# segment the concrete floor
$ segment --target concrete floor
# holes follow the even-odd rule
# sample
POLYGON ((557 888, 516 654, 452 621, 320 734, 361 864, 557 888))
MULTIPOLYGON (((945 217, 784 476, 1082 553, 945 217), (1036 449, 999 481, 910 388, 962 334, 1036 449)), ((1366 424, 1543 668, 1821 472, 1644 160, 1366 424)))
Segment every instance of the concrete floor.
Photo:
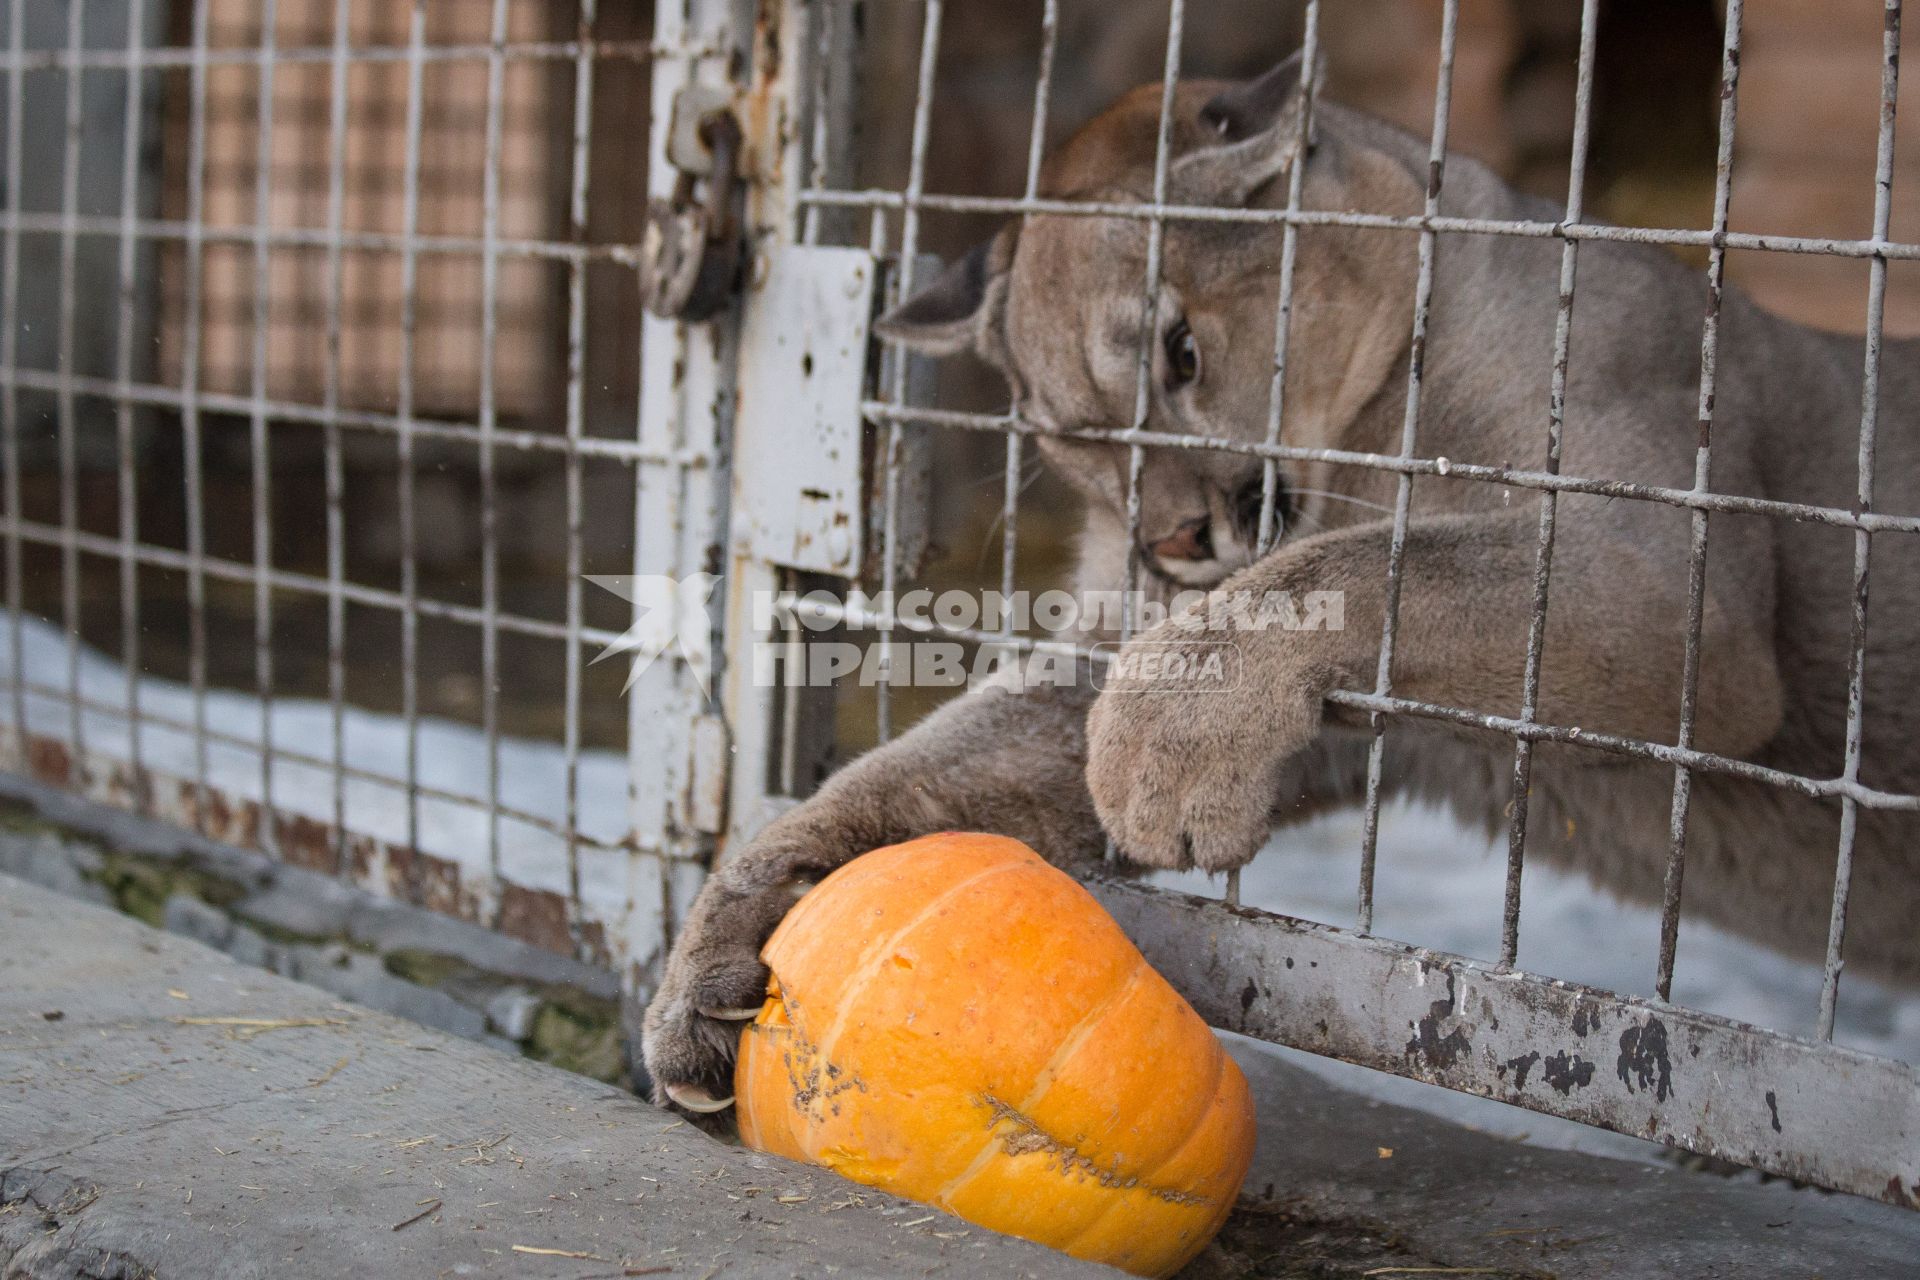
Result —
MULTIPOLYGON (((614 1088, 346 1003, 112 912, 0 876, 0 1274, 10 1277, 507 1275, 571 1277, 647 1273, 713 1280, 723 1276, 1087 1276, 1115 1274, 800 1167, 722 1143, 614 1088)), ((1245 1043, 1234 1046, 1260 1099, 1262 1134, 1243 1204, 1218 1242, 1185 1273, 1191 1279, 1462 1274, 1515 1277, 1912 1276, 1920 1269, 1920 1215, 1843 1197, 1527 1146, 1337 1090, 1245 1043)))

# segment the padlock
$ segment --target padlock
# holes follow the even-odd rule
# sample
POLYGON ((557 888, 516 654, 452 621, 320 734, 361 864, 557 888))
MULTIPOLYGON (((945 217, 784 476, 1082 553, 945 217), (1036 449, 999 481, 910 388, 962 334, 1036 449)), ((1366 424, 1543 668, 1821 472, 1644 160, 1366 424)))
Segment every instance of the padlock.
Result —
POLYGON ((671 196, 649 201, 639 276, 643 305, 658 317, 694 322, 708 320, 725 306, 736 286, 742 255, 741 237, 734 210, 741 131, 730 111, 716 110, 699 120, 699 138, 713 156, 703 195, 696 199, 696 175, 682 170, 671 196))

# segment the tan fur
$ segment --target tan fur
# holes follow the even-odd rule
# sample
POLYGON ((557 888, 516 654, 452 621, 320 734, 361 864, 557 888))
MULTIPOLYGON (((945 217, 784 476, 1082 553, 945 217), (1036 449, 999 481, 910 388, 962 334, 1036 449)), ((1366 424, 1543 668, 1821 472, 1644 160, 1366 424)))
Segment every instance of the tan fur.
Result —
MULTIPOLYGON (((982 689, 858 762, 718 869, 701 895, 647 1019, 646 1060, 657 1084, 723 1094, 737 1027, 700 1011, 756 1002, 765 975, 754 953, 801 882, 874 845, 944 827, 982 827, 1023 837, 1063 863, 1097 855, 1105 828, 1131 859, 1158 867, 1235 868, 1254 855, 1272 826, 1358 798, 1370 734, 1323 701, 1330 689, 1372 690, 1385 606, 1393 475, 1324 461, 1284 466, 1292 514, 1278 549, 1254 564, 1244 499, 1262 464, 1227 452, 1152 450, 1143 477, 1143 547, 1200 517, 1210 521, 1212 558, 1149 564, 1148 587, 1168 597, 1181 585, 1346 593, 1343 631, 1228 631, 1246 673, 1242 693, 1228 698, 1179 686, 1027 694, 982 689)), ((883 326, 894 338, 935 351, 971 346, 1002 366, 1046 458, 1087 500, 1079 585, 1118 589, 1126 578, 1125 447, 1059 436, 1132 422, 1148 231, 1139 220, 1038 217, 1002 233, 972 273, 945 277, 883 326)), ((1853 549, 1850 530, 1748 516, 1711 517, 1695 746, 1817 779, 1842 769, 1853 549)), ((1568 494, 1560 499, 1538 719, 1670 744, 1681 707, 1690 514, 1671 506, 1568 494)), ((1570 474, 1688 488, 1694 481, 1703 279, 1657 248, 1587 242, 1580 248, 1562 468, 1570 474)), ((1541 497, 1537 491, 1425 476, 1412 488, 1393 693, 1509 717, 1520 709, 1541 497)), ((1545 238, 1441 236, 1423 375, 1418 454, 1538 469, 1544 462, 1561 241, 1545 238)), ((1408 384, 1417 238, 1405 231, 1302 227, 1285 391, 1288 445, 1396 454, 1408 384)), ((1794 327, 1727 290, 1721 328, 1712 487, 1719 492, 1852 507, 1863 344, 1794 327)), ((1266 434, 1282 231, 1236 224, 1170 224, 1158 296, 1149 430, 1258 442, 1266 434), (1183 319, 1199 341, 1200 378, 1170 388, 1160 334, 1183 319)), ((1840 820, 1839 804, 1703 771, 1695 777, 1686 864, 1686 910, 1801 956, 1818 956, 1825 936, 1840 820)), ((1673 770, 1576 747, 1544 746, 1535 754, 1528 855, 1579 869, 1616 894, 1657 902, 1667 853, 1673 770)), ((1284 74, 1246 85, 1186 84, 1178 94, 1174 200, 1281 205, 1299 131, 1284 74), (1214 130, 1216 103, 1241 113, 1214 130)), ((1874 540, 1862 782, 1895 793, 1920 791, 1920 548, 1909 534, 1874 540)), ((1862 809, 1846 953, 1850 969, 1920 981, 1920 818, 1862 809)), ((1426 145, 1359 114, 1324 104, 1305 173, 1305 207, 1417 214, 1427 178, 1426 145)), ((1498 831, 1511 796, 1512 739, 1430 720, 1399 719, 1390 733, 1385 778, 1391 793, 1427 798, 1498 831)), ((1158 87, 1126 96, 1051 158, 1047 190, 1083 198, 1139 200, 1150 194, 1158 87)), ((1920 349, 1886 344, 1876 509, 1920 511, 1920 349)), ((1560 212, 1513 192, 1475 161, 1449 157, 1442 207, 1449 214, 1553 222, 1560 212)), ((1172 623, 1134 644, 1192 640, 1172 623)))

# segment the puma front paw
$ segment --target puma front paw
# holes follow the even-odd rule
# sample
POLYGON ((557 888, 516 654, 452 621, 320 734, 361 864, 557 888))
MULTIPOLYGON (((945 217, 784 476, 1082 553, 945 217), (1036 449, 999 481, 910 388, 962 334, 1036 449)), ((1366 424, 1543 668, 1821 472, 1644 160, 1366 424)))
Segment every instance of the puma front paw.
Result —
POLYGON ((1272 812, 1292 763, 1311 742, 1319 726, 1319 698, 1308 694, 1304 685, 1254 670, 1241 643, 1220 632, 1200 633, 1169 621, 1123 646, 1089 715, 1087 781, 1099 819, 1122 853, 1134 861, 1159 868, 1223 871, 1248 863, 1268 837, 1272 812))
POLYGON ((722 1111, 731 1105, 733 1068, 743 1027, 759 1013, 766 996, 768 972, 759 957, 760 948, 810 882, 779 875, 773 858, 756 858, 752 850, 710 875, 668 960, 662 981, 644 1016, 641 1050, 657 1106, 677 1106, 697 1115, 722 1111))

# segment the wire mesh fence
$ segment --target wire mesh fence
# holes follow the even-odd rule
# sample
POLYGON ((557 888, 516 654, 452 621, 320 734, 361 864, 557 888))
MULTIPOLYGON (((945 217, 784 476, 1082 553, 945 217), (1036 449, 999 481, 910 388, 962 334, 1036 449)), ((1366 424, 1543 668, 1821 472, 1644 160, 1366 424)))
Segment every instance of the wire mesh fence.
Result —
MULTIPOLYGON (((946 5, 923 0, 913 58, 898 74, 904 169, 849 161, 865 16, 855 0, 765 0, 749 24, 727 3, 669 7, 294 0, 12 4, 5 10, 6 194, 0 213, 0 451, 4 451, 11 769, 609 965, 646 992, 712 854, 818 784, 854 747, 887 742, 930 701, 895 678, 903 635, 1106 662, 1112 651, 993 622, 908 621, 894 605, 918 581, 938 466, 969 438, 991 447, 998 562, 942 579, 1012 595, 1033 577, 1020 540, 1053 519, 1030 495, 1037 440, 1120 451, 1128 578, 1143 573, 1143 478, 1151 455, 1228 455, 1256 466, 1254 550, 1284 542, 1296 467, 1375 475, 1391 530, 1373 678, 1326 699, 1365 727, 1350 928, 1242 910, 1238 871, 1214 904, 1101 878, 1096 891, 1216 1024, 1897 1202, 1920 1198, 1913 1068, 1832 1045, 1861 822, 1920 812, 1920 798, 1864 771, 1869 572, 1877 546, 1920 533, 1920 512, 1876 510, 1874 472, 1890 264, 1920 259, 1920 244, 1893 238, 1900 3, 1885 5, 1871 228, 1854 238, 1733 227, 1743 4, 1725 5, 1710 220, 1706 226, 1616 226, 1589 213, 1601 5, 1580 5, 1566 186, 1550 216, 1493 218, 1449 212, 1447 179, 1462 4, 1440 3, 1424 185, 1416 212, 1313 207, 1298 162, 1271 207, 1213 207, 1175 199, 1176 108, 1197 0, 1166 4, 1148 190, 1132 199, 1049 191, 1043 161, 1064 114, 1060 0, 1030 6, 1038 43, 1017 195, 932 189, 946 5), (1099 219, 1144 229, 1132 418, 1100 427, 931 404, 922 367, 879 344, 862 353, 869 555, 849 574, 742 549, 736 457, 777 444, 737 419, 739 317, 700 327, 641 317, 644 195, 672 189, 665 153, 675 96, 689 84, 728 85, 759 154, 747 203, 757 249, 855 247, 879 263, 895 299, 930 280, 928 218, 1099 219), (1671 1003, 1701 776, 1779 790, 1833 806, 1837 834, 1813 1038, 1773 1034, 1671 1003), (1797 501, 1714 484, 1724 284, 1734 254, 1855 260, 1868 272, 1852 501, 1797 501), (1818 772, 1703 746, 1699 703, 1713 533, 1722 518, 1828 530, 1851 540, 1851 616, 1834 767, 1818 772), (1662 770, 1655 1000, 1623 997, 1521 972, 1524 869, 1540 841, 1534 766, 1542 748, 1615 757, 1662 770), (1548 718, 1541 699, 1562 499, 1652 504, 1687 521, 1681 664, 1670 737, 1607 731, 1548 718), (1691 484, 1562 470, 1583 258, 1629 244, 1692 253, 1703 265, 1691 484), (1375 937, 1382 813, 1395 788, 1391 738, 1419 724, 1501 736, 1505 871, 1497 949, 1486 964, 1375 937), (1454 705, 1397 692, 1408 540, 1421 485, 1489 485, 1537 505, 1517 707, 1454 705), (1444 246, 1468 238, 1556 245, 1557 286, 1535 460, 1450 460, 1422 446, 1431 372, 1423 363, 1444 246), (1290 396, 1303 243, 1329 228, 1413 243, 1409 346, 1396 436, 1380 450, 1302 444, 1290 396), (1151 381, 1168 237, 1199 227, 1278 234, 1269 394, 1259 430, 1238 440, 1154 426, 1151 381), (595 654, 632 645, 637 600, 598 591, 590 575, 690 577, 725 576, 720 666, 747 664, 746 590, 765 586, 795 615, 875 634, 879 676, 871 688, 783 686, 761 701, 708 690, 689 661, 662 661, 633 676, 595 654), (1577 1088, 1526 1087, 1527 1067, 1555 1049, 1577 1088), (1282 963, 1305 986, 1276 996, 1271 970, 1282 963), (1704 1065, 1667 1087, 1683 1045, 1704 1065), (878 605, 808 592, 871 587, 878 605)), ((1307 0, 1296 147, 1311 147, 1330 15, 1307 0)), ((793 624, 773 635, 793 669, 814 631, 793 624)))
MULTIPOLYGON (((587 664, 627 626, 629 605, 582 582, 585 572, 632 572, 637 495, 712 462, 703 447, 657 447, 638 439, 640 313, 633 281, 648 165, 623 117, 647 95, 657 53, 647 14, 498 1, 452 5, 323 4, 131 3, 8 7, 4 339, 12 717, 19 768, 606 964, 627 959, 621 927, 659 942, 662 888, 633 889, 619 674, 587 664), (611 776, 582 810, 581 773, 611 776), (59 642, 31 625, 33 612, 58 620, 59 642), (51 667, 30 655, 53 642, 66 651, 51 667), (557 753, 530 752, 529 736, 556 739, 557 753)), ((666 60, 713 55, 675 45, 666 60)))
MULTIPOLYGON (((1671 1011, 1697 777, 1732 778, 1835 803, 1839 820, 1814 1038, 1832 1041, 1861 814, 1914 814, 1920 798, 1907 789, 1861 781, 1869 568, 1876 537, 1910 537, 1920 526, 1913 512, 1875 510, 1873 481, 1889 263, 1913 257, 1917 246, 1891 238, 1901 13, 1897 0, 1885 9, 1870 231, 1857 239, 1745 232, 1730 227, 1743 21, 1739 0, 1725 5, 1711 221, 1706 227, 1614 226, 1586 215, 1599 4, 1581 6, 1568 183, 1557 217, 1495 218, 1449 214, 1444 197, 1459 4, 1442 5, 1423 206, 1417 213, 1304 207, 1301 164, 1292 165, 1283 200, 1223 209, 1169 198, 1186 3, 1170 4, 1150 186, 1128 194, 1044 191, 1040 179, 1060 6, 1039 5, 1040 49, 1024 188, 1016 197, 928 191, 924 182, 944 8, 934 0, 923 6, 915 106, 905 181, 895 189, 815 182, 797 196, 810 221, 826 211, 866 215, 846 239, 901 255, 900 295, 911 293, 924 218, 939 214, 991 214, 1014 220, 1077 218, 1145 225, 1145 261, 1133 420, 1103 425, 1049 420, 1019 398, 1003 412, 960 411, 914 402, 895 373, 861 409, 883 440, 882 541, 874 602, 832 605, 793 589, 786 603, 817 620, 873 630, 879 649, 873 739, 885 743, 895 730, 892 644, 928 636, 1034 653, 1060 641, 905 617, 893 607, 911 585, 895 547, 903 444, 917 433, 979 433, 1004 438, 999 591, 1014 593, 1027 442, 1074 440, 1124 455, 1128 581, 1140 582, 1143 547, 1141 476, 1149 450, 1235 455, 1260 462, 1258 550, 1270 549, 1281 526, 1285 465, 1367 469, 1389 477, 1391 532, 1383 626, 1371 686, 1335 688, 1326 701, 1364 717, 1369 728, 1352 929, 1328 963, 1346 979, 1258 1003, 1223 998, 1241 989, 1269 996, 1268 969, 1329 936, 1292 927, 1262 937, 1237 915, 1188 903, 1176 908, 1115 885, 1104 893, 1157 961, 1188 976, 1204 1011, 1225 1025, 1383 1068, 1703 1149, 1907 1203, 1898 1174, 1840 1173, 1811 1152, 1771 1150, 1730 1117, 1693 1116, 1694 1132, 1634 1107, 1629 1067, 1619 1067, 1623 1096, 1610 1100, 1522 1099, 1508 1078, 1527 1045, 1512 1039, 1513 1057, 1483 1047, 1474 1065, 1434 1061, 1421 1047, 1427 996, 1410 999, 1404 1025, 1380 1008, 1360 1026, 1328 1031, 1329 1004, 1351 1009, 1394 980, 1386 948, 1370 948, 1389 727, 1424 721, 1499 734, 1511 742, 1504 824, 1507 868, 1497 958, 1491 967, 1433 960, 1448 985, 1432 1013, 1452 1015, 1464 1002, 1503 985, 1489 976, 1519 972, 1523 870, 1541 824, 1528 825, 1535 753, 1544 743, 1650 763, 1669 769, 1653 1005, 1597 996, 1611 1011, 1671 1011), (1725 514, 1846 529, 1853 537, 1850 642, 1837 768, 1821 774, 1701 748, 1699 703, 1711 520, 1725 514), (1855 494, 1851 503, 1793 501, 1714 486, 1713 453, 1725 270, 1730 252, 1858 258, 1868 263, 1855 494), (1671 736, 1655 739, 1554 722, 1541 714, 1542 667, 1561 499, 1568 494, 1665 505, 1687 513, 1684 650, 1671 736), (1693 482, 1685 486, 1561 470, 1581 254, 1588 246, 1632 244, 1705 252, 1693 482), (1415 484, 1427 480, 1476 482, 1537 495, 1538 527, 1517 714, 1395 694, 1401 587, 1415 484), (1422 450, 1423 366, 1439 245, 1455 237, 1542 239, 1559 243, 1559 284, 1537 464, 1451 460, 1422 450), (1301 231, 1346 227, 1416 240, 1410 345, 1397 450, 1319 448, 1288 439, 1289 331, 1301 231), (1149 389, 1169 227, 1279 228, 1276 340, 1264 437, 1252 442, 1149 425, 1149 389), (1191 959, 1196 934, 1214 939, 1191 959)), ((1550 1007, 1585 1036, 1583 1004, 1514 982, 1479 1031, 1492 1043, 1501 1018, 1537 1024, 1550 1007)), ((1299 154, 1312 145, 1322 7, 1306 3, 1299 154)), ((1726 1040, 1690 1021, 1693 1054, 1746 1053, 1808 1044, 1744 1027, 1726 1040)), ((1887 1062, 1894 1085, 1838 1128, 1859 1137, 1873 1115, 1911 1115, 1911 1071, 1887 1062)), ((1805 1060, 1813 1072, 1839 1071, 1844 1051, 1814 1049, 1805 1060)), ((1766 1076, 1722 1058, 1718 1069, 1752 1084, 1766 1076)), ((1239 871, 1226 873, 1225 904, 1240 906, 1239 871)), ((1580 1044, 1564 1035, 1557 1061, 1580 1063, 1580 1044)), ((1096 664, 1112 656, 1083 640, 1079 653, 1096 664)), ((780 775, 793 785, 790 729, 780 775)), ((790 693, 789 720, 808 714, 790 693)))

